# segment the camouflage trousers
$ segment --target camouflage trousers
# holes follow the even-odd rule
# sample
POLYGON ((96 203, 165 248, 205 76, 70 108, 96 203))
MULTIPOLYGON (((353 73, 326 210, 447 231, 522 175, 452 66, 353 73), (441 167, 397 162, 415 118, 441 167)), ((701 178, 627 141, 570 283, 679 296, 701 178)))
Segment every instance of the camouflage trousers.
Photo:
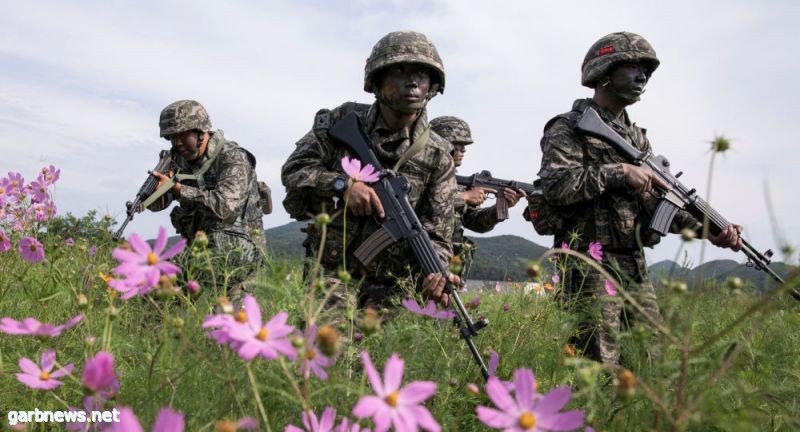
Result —
MULTIPOLYGON (((623 328, 630 329, 635 323, 650 327, 650 322, 636 309, 619 294, 613 296, 606 292, 606 280, 599 272, 593 269, 586 270, 574 268, 567 272, 564 287, 567 307, 579 317, 577 331, 569 342, 586 356, 594 360, 608 364, 617 365, 620 361, 619 335, 623 328)), ((604 251, 603 266, 622 286, 648 316, 655 322, 662 322, 654 288, 650 280, 644 255, 640 250, 623 253, 604 251)), ((657 344, 650 344, 647 353, 651 356, 658 354, 657 344)))
MULTIPOLYGON (((183 252, 178 260, 182 265, 187 278, 195 279, 205 288, 213 289, 217 294, 227 294, 235 304, 247 293, 252 293, 260 269, 263 263, 263 248, 258 246, 251 239, 238 235, 229 234, 223 231, 207 233, 208 239, 208 244, 207 248, 194 244, 183 252)), ((256 240, 263 243, 263 237, 256 240)))

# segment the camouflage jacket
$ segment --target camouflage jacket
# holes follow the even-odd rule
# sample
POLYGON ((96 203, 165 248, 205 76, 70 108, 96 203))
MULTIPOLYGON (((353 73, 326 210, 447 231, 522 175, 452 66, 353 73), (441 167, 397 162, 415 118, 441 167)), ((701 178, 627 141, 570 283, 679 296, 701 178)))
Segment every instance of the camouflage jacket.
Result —
MULTIPOLYGON (((188 162, 176 152, 172 152, 173 161, 181 174, 191 174, 198 171, 211 155, 218 153, 213 163, 203 176, 201 182, 190 180, 181 181, 180 197, 176 199, 180 206, 175 208, 170 215, 174 226, 179 234, 192 241, 197 230, 202 230, 209 234, 220 232, 234 236, 249 239, 257 244, 263 240, 262 213, 255 169, 255 157, 236 143, 225 139, 221 130, 212 132, 205 155, 196 161, 188 162)), ((170 192, 149 207, 150 210, 159 211, 168 207, 175 198, 170 192)))
MULTIPOLYGON (((626 112, 616 119, 609 111, 596 105, 592 99, 576 100, 571 111, 555 117, 547 123, 541 143, 543 155, 539 175, 542 181, 544 196, 548 203, 556 207, 565 221, 564 231, 555 234, 554 245, 569 241, 569 232, 577 232, 581 239, 575 247, 585 249, 589 242, 595 241, 612 250, 639 250, 639 245, 652 246, 660 240, 659 236, 649 231, 648 224, 657 202, 651 195, 636 195, 626 183, 622 165, 628 161, 612 147, 599 139, 577 133, 573 128, 579 116, 588 105, 594 107, 604 120, 626 140, 640 150, 645 151, 651 148, 645 130, 631 123, 626 112)), ((685 227, 697 228, 697 221, 685 211, 679 211, 674 220, 670 232, 676 232, 685 227)))
MULTIPOLYGON (((386 125, 379 114, 378 103, 371 105, 347 103, 330 111, 320 110, 315 120, 315 128, 298 141, 295 149, 282 168, 282 181, 287 190, 283 204, 290 216, 298 220, 307 220, 322 212, 334 214, 336 209, 344 208, 344 202, 336 197, 332 182, 338 177, 344 175, 341 165, 342 156, 354 157, 345 146, 332 140, 327 133, 328 127, 349 112, 357 113, 374 152, 384 167, 392 167, 400 157, 428 127, 427 116, 424 111, 408 131, 393 132, 386 125), (327 116, 326 121, 320 124, 320 116, 327 116)), ((453 160, 449 153, 449 143, 431 131, 429 143, 398 170, 410 183, 409 200, 423 226, 428 233, 441 259, 447 264, 452 256, 451 246, 454 192, 456 188, 453 160)), ((393 244, 380 254, 364 269, 351 253, 380 226, 373 217, 358 217, 348 212, 346 220, 341 216, 335 217, 328 227, 322 263, 327 270, 336 270, 342 266, 343 242, 346 238, 347 269, 356 276, 376 280, 389 280, 394 276, 407 276, 411 270, 415 273, 418 268, 412 252, 404 240, 393 244)), ((312 250, 318 250, 319 239, 310 239, 312 250)))

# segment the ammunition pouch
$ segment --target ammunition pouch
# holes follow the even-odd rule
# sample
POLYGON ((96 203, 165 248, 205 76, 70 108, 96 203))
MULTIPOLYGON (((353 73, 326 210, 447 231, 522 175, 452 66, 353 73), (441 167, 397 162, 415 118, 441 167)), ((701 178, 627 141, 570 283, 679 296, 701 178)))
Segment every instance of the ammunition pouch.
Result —
POLYGON ((548 203, 542 194, 534 194, 526 197, 528 204, 523 213, 524 220, 531 222, 536 232, 541 235, 554 235, 559 232, 563 231, 564 224, 564 219, 557 208, 548 203))

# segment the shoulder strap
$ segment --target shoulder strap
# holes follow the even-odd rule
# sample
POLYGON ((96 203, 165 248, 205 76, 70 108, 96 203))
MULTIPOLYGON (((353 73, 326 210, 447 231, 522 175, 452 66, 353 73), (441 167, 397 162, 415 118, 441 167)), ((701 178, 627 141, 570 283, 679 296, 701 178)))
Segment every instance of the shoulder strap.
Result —
POLYGON ((397 172, 409 160, 426 146, 430 141, 430 127, 427 127, 420 135, 415 141, 412 145, 401 157, 397 162, 394 167, 394 171, 397 172))
POLYGON ((164 195, 178 182, 186 180, 194 180, 201 182, 204 174, 211 166, 221 152, 224 143, 221 143, 215 147, 211 154, 198 171, 192 174, 188 174, 180 173, 176 174, 168 181, 147 198, 142 204, 143 208, 146 208, 162 197, 164 195))

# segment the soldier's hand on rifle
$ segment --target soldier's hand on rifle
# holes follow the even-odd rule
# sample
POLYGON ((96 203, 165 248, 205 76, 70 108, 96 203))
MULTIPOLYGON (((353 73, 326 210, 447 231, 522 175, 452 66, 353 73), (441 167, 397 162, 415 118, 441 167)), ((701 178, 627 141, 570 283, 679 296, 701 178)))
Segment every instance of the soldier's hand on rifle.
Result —
POLYGON ((734 251, 738 252, 742 247, 742 241, 740 234, 743 229, 740 225, 731 224, 724 228, 719 234, 715 235, 709 233, 709 241, 716 246, 724 248, 729 248, 734 251))
POLYGON ((381 218, 385 217, 384 210, 377 194, 373 188, 362 182, 355 181, 351 183, 345 193, 347 206, 356 216, 368 216, 374 213, 381 218))
POLYGON ((497 191, 493 189, 477 187, 472 189, 468 190, 462 192, 462 197, 466 203, 471 206, 477 207, 483 204, 486 199, 488 194, 492 193, 496 193, 497 191))
MULTIPOLYGON (((171 179, 174 173, 171 169, 168 174, 169 175, 165 175, 156 171, 152 171, 152 175, 159 179, 156 189, 157 190, 165 184, 171 179)), ((176 183, 170 190, 175 198, 180 197, 180 183, 176 183)))
POLYGON ((514 190, 509 188, 504 188, 503 193, 508 207, 510 208, 516 205, 519 200, 526 195, 525 191, 518 189, 514 190))
POLYGON ((654 187, 668 188, 668 185, 656 175, 653 171, 648 168, 630 164, 622 164, 626 182, 637 194, 649 193, 654 187))
MULTIPOLYGON (((423 293, 425 297, 430 298, 441 304, 444 307, 448 306, 449 302, 449 295, 443 291, 446 285, 446 281, 441 273, 432 273, 425 278, 423 282, 423 293)), ((452 273, 448 273, 448 279, 456 288, 461 283, 459 276, 452 273)))

